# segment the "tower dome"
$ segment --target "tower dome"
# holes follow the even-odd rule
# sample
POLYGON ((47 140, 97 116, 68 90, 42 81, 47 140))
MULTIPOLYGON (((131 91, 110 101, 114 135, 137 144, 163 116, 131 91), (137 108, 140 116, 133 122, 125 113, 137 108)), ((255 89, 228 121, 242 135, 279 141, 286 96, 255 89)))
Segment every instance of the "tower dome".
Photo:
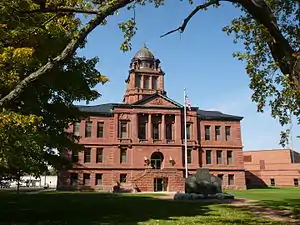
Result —
POLYGON ((147 47, 145 43, 144 45, 135 55, 132 60, 134 61, 135 60, 155 60, 155 58, 151 51, 147 48, 147 47))

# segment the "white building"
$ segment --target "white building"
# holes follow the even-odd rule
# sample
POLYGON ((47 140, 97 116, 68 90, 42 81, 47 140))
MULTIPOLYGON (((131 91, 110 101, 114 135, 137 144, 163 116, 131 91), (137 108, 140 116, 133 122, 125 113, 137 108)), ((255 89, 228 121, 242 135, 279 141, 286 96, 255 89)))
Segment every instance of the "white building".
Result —
MULTIPOLYGON (((46 186, 50 188, 56 188, 57 184, 57 176, 41 176, 37 178, 33 176, 24 176, 20 178, 22 179, 21 180, 20 184, 21 186, 34 187, 44 187, 46 186)), ((17 182, 16 181, 12 181, 14 182, 11 182, 11 187, 15 187, 17 186, 17 182)))

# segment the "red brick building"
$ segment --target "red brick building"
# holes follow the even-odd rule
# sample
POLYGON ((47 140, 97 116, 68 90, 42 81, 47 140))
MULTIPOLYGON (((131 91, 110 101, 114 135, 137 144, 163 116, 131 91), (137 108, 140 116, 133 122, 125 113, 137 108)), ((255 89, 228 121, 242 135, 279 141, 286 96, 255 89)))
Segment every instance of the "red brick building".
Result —
MULTIPOLYGON (((80 123, 70 126, 69 131, 81 136, 80 142, 86 146, 86 151, 73 154, 70 151, 70 158, 77 163, 72 170, 60 172, 58 189, 81 188, 86 188, 106 190, 112 190, 114 186, 126 189, 145 191, 184 191, 184 128, 183 105, 168 98, 164 85, 164 73, 160 66, 160 60, 155 58, 146 46, 137 52, 131 61, 129 73, 126 82, 126 89, 122 103, 112 103, 90 106, 79 106, 82 111, 89 112, 90 117, 80 123)), ((245 189, 245 181, 240 123, 242 117, 224 114, 216 111, 206 111, 193 106, 187 114, 187 128, 188 150, 187 156, 189 173, 194 173, 198 167, 208 167, 212 173, 223 179, 223 187, 230 189, 245 189)))
POLYGON ((279 149, 277 150, 271 150, 249 151, 244 151, 244 165, 246 172, 246 179, 247 187, 275 186, 299 186, 300 172, 300 154, 290 149, 279 149))

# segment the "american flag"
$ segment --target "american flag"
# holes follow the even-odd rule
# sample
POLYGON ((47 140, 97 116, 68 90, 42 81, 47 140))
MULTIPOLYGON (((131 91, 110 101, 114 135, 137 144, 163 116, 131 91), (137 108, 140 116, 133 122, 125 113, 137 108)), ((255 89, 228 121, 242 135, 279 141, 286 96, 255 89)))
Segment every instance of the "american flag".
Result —
POLYGON ((191 107, 192 107, 190 103, 187 95, 185 97, 185 103, 188 108, 189 111, 191 111, 191 107))

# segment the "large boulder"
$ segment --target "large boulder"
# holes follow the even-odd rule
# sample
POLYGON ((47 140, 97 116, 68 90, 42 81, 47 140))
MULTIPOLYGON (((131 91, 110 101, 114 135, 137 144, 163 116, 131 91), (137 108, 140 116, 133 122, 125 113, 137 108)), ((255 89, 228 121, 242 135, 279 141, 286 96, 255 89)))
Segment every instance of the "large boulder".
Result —
POLYGON ((192 175, 187 178, 185 184, 185 192, 188 193, 202 194, 202 195, 206 196, 218 193, 222 193, 222 183, 221 179, 213 175, 209 174, 209 169, 205 168, 201 168, 199 169, 198 169, 195 175, 192 175))

